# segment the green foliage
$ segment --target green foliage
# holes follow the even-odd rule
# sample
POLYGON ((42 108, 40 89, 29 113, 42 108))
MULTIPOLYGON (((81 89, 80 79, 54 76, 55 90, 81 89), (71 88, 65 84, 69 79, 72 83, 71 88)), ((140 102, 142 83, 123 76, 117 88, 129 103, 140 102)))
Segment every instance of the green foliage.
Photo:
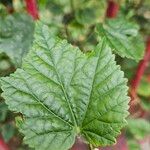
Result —
POLYGON ((6 54, 2 53, 0 55, 0 77, 9 75, 10 73, 14 72, 15 68, 13 63, 12 63, 10 59, 6 54))
POLYGON ((97 30, 98 34, 102 37, 106 37, 107 41, 112 48, 115 52, 116 53, 123 57, 125 57, 136 60, 137 61, 143 58, 144 48, 144 43, 141 36, 138 33, 139 27, 135 23, 127 21, 124 17, 120 17, 115 19, 110 20, 106 20, 106 24, 102 25, 102 24, 97 26, 97 30))
POLYGON ((45 23, 50 27, 52 32, 54 31, 57 36, 64 39, 64 38, 74 45, 78 46, 81 50, 85 52, 90 51, 94 48, 97 43, 97 36, 94 32, 94 28, 96 23, 103 22, 105 15, 106 8, 107 4, 105 0, 100 0, 102 1, 96 0, 71 0, 73 1, 67 0, 61 1, 57 0, 54 0, 50 1, 43 1, 45 2, 39 1, 42 9, 41 13, 40 11, 41 20, 45 23))
POLYGON ((15 130, 14 126, 11 124, 7 124, 3 125, 1 129, 1 133, 5 141, 7 142, 14 136, 15 130))
POLYGON ((141 100, 141 106, 145 111, 149 111, 150 109, 150 100, 148 99, 146 98, 148 97, 144 98, 146 97, 142 97, 141 100))
POLYGON ((30 46, 32 42, 33 38, 34 25, 32 20, 28 15, 24 14, 15 14, 4 17, 5 16, 0 17, 0 50, 1 54, 3 52, 7 54, 11 59, 13 63, 17 66, 21 66, 22 59, 27 53, 30 46))
POLYGON ((127 145, 128 143, 129 150, 141 150, 141 149, 137 141, 132 139, 130 139, 129 141, 128 139, 127 145))
POLYGON ((149 135, 150 131, 150 122, 144 119, 128 119, 128 128, 130 132, 136 139, 140 140, 144 138, 145 136, 149 135))
POLYGON ((53 149, 58 150, 66 150, 72 146, 75 141, 75 137, 80 136, 84 138, 89 143, 96 147, 108 145, 115 143, 115 138, 120 132, 121 128, 126 125, 126 118, 128 114, 128 105, 129 99, 127 95, 127 91, 126 80, 122 71, 120 71, 120 66, 117 66, 116 63, 106 40, 104 39, 96 46, 95 50, 88 55, 82 53, 78 48, 68 44, 66 40, 62 40, 58 38, 51 36, 50 32, 47 26, 38 23, 35 32, 35 39, 31 50, 23 62, 22 69, 17 69, 17 71, 9 77, 1 78, 3 92, 2 96, 5 98, 10 110, 17 112, 21 112, 24 116, 22 120, 18 119, 16 120, 21 132, 25 135, 24 141, 32 147, 41 150, 53 149))
POLYGON ((128 80, 132 80, 132 79, 136 72, 136 69, 134 68, 137 68, 138 63, 134 60, 126 58, 123 59, 121 59, 121 60, 116 62, 120 62, 121 61, 121 65, 122 71, 124 71, 125 76, 128 80))
POLYGON ((94 24, 98 22, 102 21, 105 15, 106 5, 106 1, 102 0, 101 1, 97 0, 88 1, 90 0, 86 1, 85 1, 79 5, 80 7, 75 11, 75 15, 76 19, 78 22, 79 23, 83 25, 89 25, 94 24), (99 17, 100 15, 101 17, 101 18, 99 17))
POLYGON ((145 97, 149 97, 150 95, 150 83, 146 77, 143 77, 140 84, 138 88, 138 94, 145 97))
POLYGON ((14 126, 11 122, 5 123, 7 119, 9 112, 8 108, 4 101, 2 99, 1 101, 1 96, 0 99, 0 132, 2 137, 3 137, 6 142, 7 142, 13 137, 15 132, 15 128, 14 126))
POLYGON ((8 109, 7 105, 3 102, 2 103, 0 99, 0 122, 1 122, 5 120, 7 115, 8 109))
MULTIPOLYGON (((144 44, 142 37, 146 39, 150 32, 150 16, 149 12, 150 4, 149 0, 139 1, 141 0, 117 0, 120 4, 118 18, 108 20, 106 13, 108 1, 104 0, 37 0, 40 20, 49 26, 49 30, 44 26, 36 30, 34 43, 31 49, 30 47, 33 40, 34 24, 30 16, 24 13, 26 8, 24 0, 3 0, 3 5, 0 1, 0 77, 9 76, 11 77, 2 78, 3 90, 4 90, 3 97, 6 98, 7 106, 4 99, 0 96, 0 135, 9 143, 11 148, 19 150, 28 150, 32 149, 22 143, 22 137, 16 129, 14 121, 16 116, 16 125, 25 136, 24 141, 32 147, 41 150, 47 149, 58 150, 70 148, 75 141, 75 137, 80 137, 93 148, 98 145, 103 146, 114 143, 116 137, 119 133, 121 128, 126 124, 125 119, 127 115, 128 103, 127 96, 126 81, 123 76, 127 77, 130 82, 134 77, 139 60, 143 58, 144 44), (96 24, 98 27, 98 34, 94 33, 96 24), (111 51, 116 54, 115 62, 111 51), (120 70, 116 63, 120 65, 124 75, 120 70), (23 64, 22 69, 16 69, 21 66, 23 60, 23 64), (10 6, 14 13, 10 14, 10 6), (9 1, 14 2, 10 5, 9 1), (29 49, 31 50, 26 57, 29 49), (68 43, 66 41, 60 39, 66 39, 68 43), (14 74, 10 74, 17 70, 14 74), (15 112, 10 112, 9 109, 15 112)), ((125 133, 129 150, 140 150, 141 148, 138 141, 144 138, 150 131, 148 127, 149 122, 142 119, 129 119, 129 123, 127 130, 123 130, 123 136, 125 133)), ((143 114, 149 115, 150 106, 149 97, 150 99, 149 83, 147 75, 150 71, 149 66, 138 88, 140 111, 136 106, 137 111, 133 115, 138 115, 141 110, 146 112, 143 114)), ((0 94, 2 93, 2 89, 0 89, 0 94)), ((115 147, 109 147, 111 150, 115 147)))

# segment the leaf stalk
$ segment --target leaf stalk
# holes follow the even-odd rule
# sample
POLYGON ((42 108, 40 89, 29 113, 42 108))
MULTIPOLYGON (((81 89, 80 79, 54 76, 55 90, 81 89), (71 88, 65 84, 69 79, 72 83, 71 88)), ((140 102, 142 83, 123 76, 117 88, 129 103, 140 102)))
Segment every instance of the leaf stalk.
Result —
POLYGON ((108 3, 106 14, 106 17, 109 18, 113 18, 117 17, 117 16, 119 9, 119 4, 117 3, 113 0, 109 0, 108 3))

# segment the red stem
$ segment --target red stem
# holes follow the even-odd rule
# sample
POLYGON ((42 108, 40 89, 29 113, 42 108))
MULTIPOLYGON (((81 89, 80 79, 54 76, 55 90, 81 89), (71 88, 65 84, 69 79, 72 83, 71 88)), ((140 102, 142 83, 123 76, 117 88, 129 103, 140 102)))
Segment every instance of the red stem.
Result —
POLYGON ((141 80, 142 77, 149 62, 150 56, 150 36, 147 41, 145 54, 143 60, 141 60, 137 68, 137 70, 134 78, 131 82, 131 86, 132 94, 135 95, 136 95, 137 91, 137 89, 141 80))
POLYGON ((39 15, 38 11, 37 4, 36 0, 25 0, 27 12, 31 15, 34 20, 35 20, 39 19, 39 15))
POLYGON ((108 5, 106 13, 107 18, 113 18, 117 17, 117 16, 119 9, 119 5, 113 0, 109 0, 108 3, 108 5))
POLYGON ((76 138, 76 141, 71 149, 72 150, 90 150, 90 148, 88 144, 86 144, 82 138, 76 138))
POLYGON ((2 137, 0 137, 0 150, 9 150, 9 147, 8 146, 4 141, 2 137))

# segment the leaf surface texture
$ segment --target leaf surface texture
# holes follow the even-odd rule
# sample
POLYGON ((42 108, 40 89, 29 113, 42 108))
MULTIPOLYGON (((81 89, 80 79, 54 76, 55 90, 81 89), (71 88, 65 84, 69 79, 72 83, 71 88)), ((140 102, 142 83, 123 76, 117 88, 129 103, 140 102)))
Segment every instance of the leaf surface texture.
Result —
POLYGON ((115 138, 120 133, 120 129, 127 123, 125 119, 128 114, 128 105, 129 99, 127 95, 127 91, 126 80, 122 71, 120 71, 120 67, 116 64, 110 48, 104 38, 99 44, 98 44, 93 52, 89 55, 83 54, 78 48, 68 44, 66 40, 62 40, 51 36, 50 32, 47 26, 38 23, 36 27, 35 39, 32 48, 23 63, 22 69, 17 69, 17 71, 9 77, 1 78, 3 92, 2 96, 6 99, 6 102, 11 110, 17 112, 21 112, 24 117, 23 121, 19 123, 20 131, 25 135, 24 142, 38 150, 67 150, 73 145, 76 137, 80 136, 95 147, 109 145, 115 143, 115 138))
POLYGON ((100 37, 106 37, 106 39, 108 43, 112 49, 116 53, 122 57, 125 57, 138 61, 143 58, 144 50, 144 43, 142 38, 139 34, 139 29, 138 25, 133 22, 131 22, 124 18, 119 18, 121 17, 114 19, 110 20, 106 20, 106 24, 102 25, 102 24, 97 26, 97 31, 100 37))

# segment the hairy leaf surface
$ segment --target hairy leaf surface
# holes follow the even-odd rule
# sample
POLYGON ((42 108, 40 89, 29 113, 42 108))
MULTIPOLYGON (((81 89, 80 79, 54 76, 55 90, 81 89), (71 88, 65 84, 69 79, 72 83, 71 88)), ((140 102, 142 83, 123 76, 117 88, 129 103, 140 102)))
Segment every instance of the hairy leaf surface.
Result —
POLYGON ((123 73, 120 68, 116 63, 109 47, 105 39, 101 41, 90 55, 83 54, 79 49, 67 43, 67 41, 52 37, 47 26, 38 23, 36 30, 33 46, 23 63, 22 69, 17 69, 17 71, 9 77, 2 78, 1 80, 3 92, 2 96, 6 99, 6 102, 11 110, 17 112, 21 112, 24 117, 23 121, 19 121, 20 130, 25 136, 24 141, 32 147, 34 147, 38 150, 67 150, 74 144, 76 136, 80 136, 95 147, 109 145, 115 143, 116 136, 120 133, 120 129, 126 124, 125 118, 128 114, 128 101, 126 81, 123 73))
POLYGON ((133 59, 137 61, 143 58, 144 50, 144 43, 141 36, 138 33, 139 27, 134 23, 128 21, 124 18, 116 18, 118 19, 108 20, 107 20, 105 25, 101 25, 97 26, 97 30, 100 36, 102 37, 106 37, 106 39, 107 41, 114 51, 122 57, 125 57, 133 59))

